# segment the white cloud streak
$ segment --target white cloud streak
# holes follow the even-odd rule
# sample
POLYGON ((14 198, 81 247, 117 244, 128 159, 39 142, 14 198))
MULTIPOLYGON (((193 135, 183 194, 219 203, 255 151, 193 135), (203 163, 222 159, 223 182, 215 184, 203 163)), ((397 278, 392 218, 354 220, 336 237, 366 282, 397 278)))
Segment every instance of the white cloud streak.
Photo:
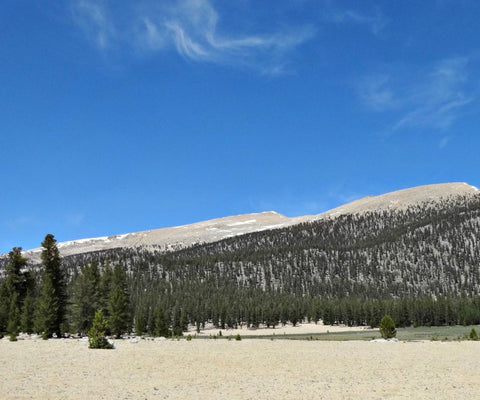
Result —
POLYGON ((416 128, 429 128, 439 130, 447 130, 459 116, 463 109, 475 99, 467 91, 466 86, 468 82, 468 58, 456 57, 443 60, 424 73, 418 73, 416 79, 412 81, 405 77, 397 76, 393 78, 393 74, 380 74, 367 77, 359 86, 359 95, 363 102, 372 109, 379 112, 393 111, 397 114, 396 121, 392 123, 390 130, 395 131, 416 128))
POLYGON ((389 109, 393 109, 398 106, 398 102, 395 98, 395 94, 391 87, 391 79, 389 75, 385 74, 378 74, 380 75, 371 76, 363 80, 359 86, 359 94, 363 101, 365 103, 371 108, 377 111, 383 111, 389 109))
POLYGON ((327 18, 331 21, 337 24, 344 24, 363 25, 368 27, 371 32, 375 35, 380 34, 387 24, 387 20, 378 7, 373 14, 364 14, 359 12, 355 10, 343 10, 341 11, 337 10, 330 13, 327 18))
POLYGON ((88 36, 99 48, 104 49, 108 47, 116 37, 116 33, 113 25, 107 16, 107 9, 104 1, 77 0, 72 10, 73 19, 88 36))
POLYGON ((104 0, 75 0, 74 7, 75 21, 96 44, 101 49, 107 49, 115 44, 127 45, 134 50, 150 54, 173 49, 186 59, 198 62, 206 62, 255 68, 267 73, 281 72, 286 61, 286 54, 312 37, 315 33, 311 27, 294 28, 289 32, 275 33, 260 35, 239 35, 235 33, 225 32, 220 29, 220 16, 209 0, 181 0, 158 2, 143 0, 137 2, 130 10, 128 17, 122 17, 114 12, 104 0))

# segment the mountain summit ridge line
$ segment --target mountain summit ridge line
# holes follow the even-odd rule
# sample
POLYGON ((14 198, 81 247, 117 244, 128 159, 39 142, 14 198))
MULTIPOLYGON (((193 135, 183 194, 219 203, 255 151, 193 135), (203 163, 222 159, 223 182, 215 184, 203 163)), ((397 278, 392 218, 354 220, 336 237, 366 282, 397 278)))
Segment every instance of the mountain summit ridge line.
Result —
MULTIPOLYGON (((456 196, 480 195, 480 189, 463 182, 455 182, 412 187, 375 196, 368 196, 318 214, 293 217, 288 217, 273 211, 235 215, 178 226, 107 236, 73 240, 57 243, 62 256, 116 248, 138 247, 142 246, 159 248, 166 251, 187 247, 199 243, 205 243, 218 241, 226 238, 265 230, 282 228, 302 223, 314 221, 326 218, 334 218, 341 215, 386 210, 397 210, 404 209, 412 205, 427 202, 438 202, 456 196)), ((23 253, 33 261, 39 257, 41 248, 34 248, 23 253)))

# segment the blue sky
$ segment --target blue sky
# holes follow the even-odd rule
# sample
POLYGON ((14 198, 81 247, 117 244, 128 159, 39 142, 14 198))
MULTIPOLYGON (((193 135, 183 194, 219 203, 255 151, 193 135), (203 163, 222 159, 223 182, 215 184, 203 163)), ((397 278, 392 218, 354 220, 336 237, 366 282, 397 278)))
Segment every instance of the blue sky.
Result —
POLYGON ((480 4, 474 1, 454 0, 403 2, 373 2, 310 0, 283 1, 145 0, 134 1, 68 0, 49 2, 34 0, 5 0, 0 8, 0 158, 2 185, 0 193, 0 253, 8 252, 13 246, 38 247, 46 233, 52 233, 61 241, 165 227, 236 214, 274 210, 289 216, 318 213, 355 199, 422 184, 463 181, 479 187, 479 136, 480 52, 478 47, 480 4))

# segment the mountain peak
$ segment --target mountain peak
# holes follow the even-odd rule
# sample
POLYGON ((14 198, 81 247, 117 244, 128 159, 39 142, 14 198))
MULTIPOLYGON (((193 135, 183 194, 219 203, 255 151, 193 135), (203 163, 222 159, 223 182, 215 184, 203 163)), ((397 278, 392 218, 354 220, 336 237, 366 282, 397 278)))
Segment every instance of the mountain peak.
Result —
POLYGON ((454 182, 452 183, 432 184, 403 189, 375 196, 367 196, 323 213, 317 216, 320 217, 328 216, 330 217, 343 214, 388 210, 396 210, 405 209, 416 204, 430 202, 436 202, 458 196, 469 196, 479 194, 480 190, 475 187, 463 182, 454 182))
MULTIPOLYGON (((317 215, 309 215, 290 218, 273 211, 268 211, 230 216, 179 226, 163 228, 124 234, 68 241, 58 243, 58 248, 63 256, 117 248, 148 247, 166 251, 175 250, 202 243, 209 243, 244 234, 266 230, 281 228, 305 222, 309 222, 325 218, 334 218, 340 215, 389 210, 401 210, 420 203, 434 203, 458 196, 471 196, 480 194, 479 189, 466 183, 460 182, 427 185, 404 189, 376 196, 368 196, 317 215)), ((34 262, 39 262, 41 248, 26 251, 26 256, 34 262)))

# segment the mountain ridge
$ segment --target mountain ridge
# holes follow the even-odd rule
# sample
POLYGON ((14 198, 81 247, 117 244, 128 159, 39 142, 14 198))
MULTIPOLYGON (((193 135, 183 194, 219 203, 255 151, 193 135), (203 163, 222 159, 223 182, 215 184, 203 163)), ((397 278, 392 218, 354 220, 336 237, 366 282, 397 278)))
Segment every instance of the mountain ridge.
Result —
MULTIPOLYGON (((298 224, 311 222, 327 218, 335 218, 341 215, 362 213, 376 211, 405 209, 413 204, 426 203, 434 203, 457 196, 480 195, 480 189, 463 182, 448 183, 425 185, 403 189, 375 196, 368 196, 345 204, 319 214, 293 217, 288 217, 273 211, 243 214, 218 218, 184 225, 99 237, 80 239, 58 243, 58 247, 62 256, 66 256, 90 252, 119 248, 141 247, 154 248, 166 252, 188 247, 197 244, 214 242, 228 238, 249 233, 282 228, 298 224)), ((25 250, 24 254, 34 262, 39 261, 41 248, 25 250)))

